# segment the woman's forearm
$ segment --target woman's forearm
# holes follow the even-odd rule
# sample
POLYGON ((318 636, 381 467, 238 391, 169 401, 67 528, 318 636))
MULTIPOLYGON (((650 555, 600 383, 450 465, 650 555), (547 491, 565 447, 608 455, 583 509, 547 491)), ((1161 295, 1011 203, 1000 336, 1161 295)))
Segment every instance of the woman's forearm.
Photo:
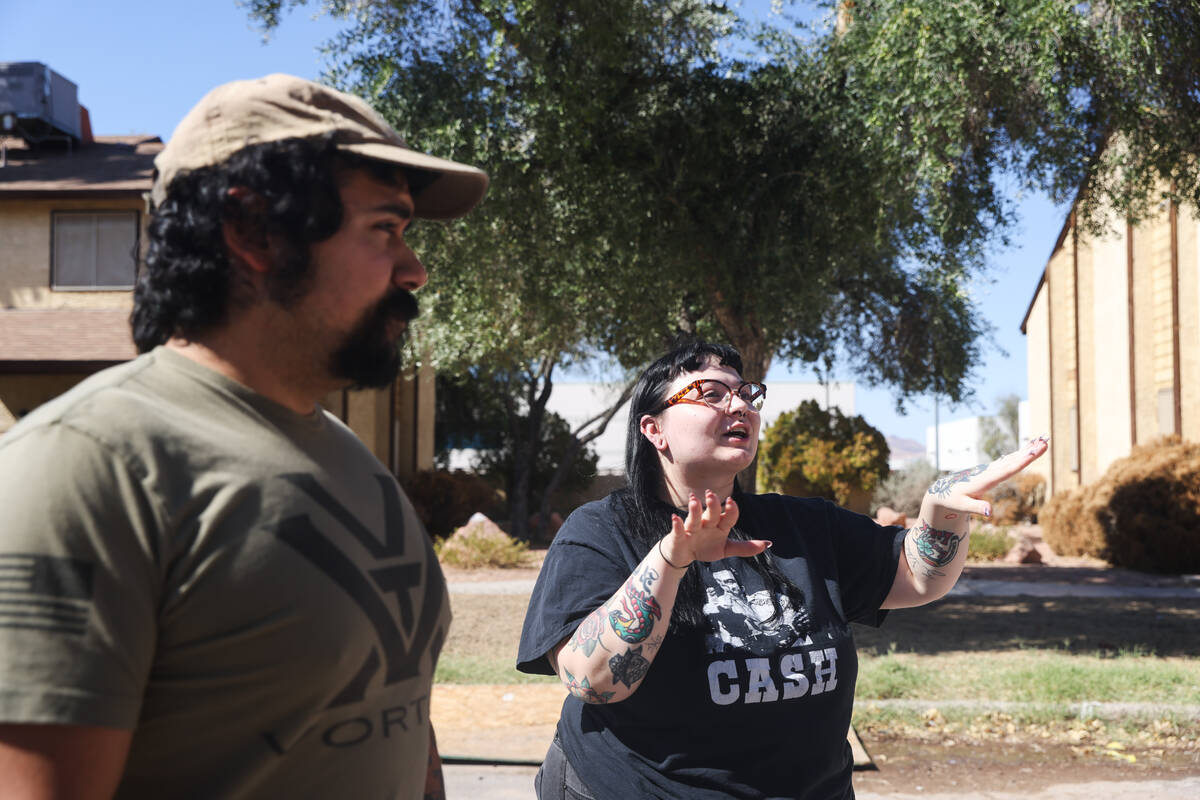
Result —
POLYGON ((557 647, 551 655, 551 662, 560 678, 572 694, 589 703, 619 702, 632 695, 646 675, 664 640, 676 599, 679 581, 687 569, 671 566, 664 557, 661 544, 654 547, 612 597, 583 620, 571 637, 557 647))
POLYGON ((986 469, 987 464, 943 478, 933 484, 923 499, 920 514, 905 536, 904 553, 911 572, 911 579, 915 592, 925 603, 944 595, 954 586, 960 575, 967 557, 969 534, 969 514, 956 507, 952 508, 941 502, 948 497, 956 484, 965 482, 986 469))
POLYGON ((909 528, 904 541, 904 553, 911 572, 914 591, 927 602, 942 596, 952 588, 960 576, 966 560, 969 535, 969 516, 946 509, 927 499, 922 504, 921 512, 916 522, 909 528))

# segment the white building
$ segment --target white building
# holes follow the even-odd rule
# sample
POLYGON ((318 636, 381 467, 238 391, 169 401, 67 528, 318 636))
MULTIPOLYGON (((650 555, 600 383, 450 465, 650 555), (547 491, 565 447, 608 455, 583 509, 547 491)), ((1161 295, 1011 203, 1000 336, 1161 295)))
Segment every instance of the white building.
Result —
MULTIPOLYGON (((981 415, 941 423, 937 426, 926 426, 926 457, 930 464, 937 466, 942 471, 956 471, 970 468, 989 461, 982 447, 981 415)), ((1026 399, 1018 403, 1018 446, 1032 437, 1029 430, 1030 404, 1026 399)))
MULTIPOLYGON (((767 396, 762 412, 762 431, 766 430, 782 412, 793 410, 804 400, 815 400, 824 407, 827 403, 849 416, 855 414, 855 386, 853 382, 823 384, 816 382, 796 382, 770 381, 767 396)), ((619 393, 622 386, 602 383, 556 383, 549 399, 548 410, 562 416, 573 429, 605 408, 619 393)), ((625 440, 630 406, 626 403, 615 415, 601 436, 591 443, 598 455, 597 474, 622 474, 624 469, 625 440)))

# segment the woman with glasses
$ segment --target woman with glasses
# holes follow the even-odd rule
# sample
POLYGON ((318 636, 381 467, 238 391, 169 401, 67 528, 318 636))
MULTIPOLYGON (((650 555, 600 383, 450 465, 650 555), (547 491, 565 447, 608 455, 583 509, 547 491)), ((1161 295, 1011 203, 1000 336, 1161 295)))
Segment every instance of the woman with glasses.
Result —
POLYGON ((741 380, 741 356, 728 346, 694 342, 681 346, 649 365, 632 393, 626 451, 627 487, 577 509, 564 523, 549 550, 530 601, 519 650, 518 670, 558 675, 569 690, 551 748, 535 782, 539 798, 851 798, 852 757, 846 739, 858 669, 849 621, 880 625, 888 609, 927 604, 952 588, 965 560, 968 515, 991 513, 981 493, 1020 471, 1048 447, 1044 437, 1022 451, 933 484, 913 528, 884 527, 822 499, 743 494, 734 479, 756 455, 765 385, 741 380))

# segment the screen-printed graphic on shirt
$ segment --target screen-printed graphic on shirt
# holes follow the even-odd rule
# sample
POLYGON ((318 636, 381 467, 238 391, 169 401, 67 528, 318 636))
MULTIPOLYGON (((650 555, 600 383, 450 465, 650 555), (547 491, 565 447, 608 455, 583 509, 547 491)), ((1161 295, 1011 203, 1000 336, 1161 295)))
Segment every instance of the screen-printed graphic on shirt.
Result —
POLYGON ((811 623, 808 609, 802 605, 798 609, 787 595, 779 593, 773 603, 769 591, 765 588, 747 595, 733 572, 727 569, 719 569, 704 575, 707 600, 702 609, 711 627, 706 639, 707 651, 712 655, 734 650, 747 650, 756 655, 764 655, 784 649, 796 642, 805 639, 811 631, 811 623))

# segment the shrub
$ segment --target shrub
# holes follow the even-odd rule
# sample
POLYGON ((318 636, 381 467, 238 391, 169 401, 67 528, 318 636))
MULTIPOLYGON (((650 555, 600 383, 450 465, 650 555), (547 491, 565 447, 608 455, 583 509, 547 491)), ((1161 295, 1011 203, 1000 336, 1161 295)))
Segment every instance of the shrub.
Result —
POLYGON ((1007 526, 996 527, 991 525, 980 525, 973 530, 968 541, 968 560, 977 561, 993 561, 1003 558, 1013 546, 1013 539, 1007 526))
POLYGON ((1200 443, 1183 443, 1177 437, 1168 437, 1144 446, 1135 447, 1130 455, 1114 462, 1098 482, 1055 495, 1043 508, 1040 516, 1044 539, 1055 551, 1065 555, 1089 555, 1119 566, 1152 572, 1187 573, 1200 572, 1200 443))
POLYGON ((1045 478, 1039 474, 1023 472, 993 488, 986 496, 992 505, 992 521, 997 524, 1013 524, 1035 521, 1045 500, 1045 478))
POLYGON ((805 401, 794 411, 782 413, 765 433, 758 460, 758 482, 764 490, 799 496, 822 496, 848 507, 864 505, 879 482, 887 476, 889 451, 884 436, 860 416, 846 417, 836 408, 826 410, 814 401, 805 401), (854 502, 865 493, 867 498, 854 502))
POLYGON ((939 476, 937 469, 921 457, 900 469, 892 471, 876 488, 872 500, 872 510, 885 506, 902 513, 913 519, 918 515, 924 497, 933 483, 939 476))
MULTIPOLYGON (((576 440, 567 421, 555 413, 546 411, 542 419, 540 434, 529 478, 531 495, 530 499, 536 507, 559 465, 576 440)), ((500 435, 501 444, 498 448, 479 450, 474 468, 498 485, 505 486, 511 492, 517 479, 516 464, 516 443, 512 441, 511 431, 506 428, 500 435)), ((558 488, 558 493, 568 493, 586 488, 594 479, 599 456, 590 442, 578 451, 558 488)), ((528 416, 519 414, 517 426, 523 431, 528 429, 528 416)))
POLYGON ((404 482, 404 487, 418 515, 431 537, 444 537, 467 522, 474 513, 479 512, 490 515, 502 506, 502 501, 494 487, 483 478, 475 474, 459 471, 432 470, 418 472, 404 482))
POLYGON ((497 567, 506 568, 521 566, 528 552, 528 545, 507 535, 489 520, 483 519, 471 522, 459 528, 447 538, 435 542, 434 549, 440 561, 444 564, 464 568, 497 567))

